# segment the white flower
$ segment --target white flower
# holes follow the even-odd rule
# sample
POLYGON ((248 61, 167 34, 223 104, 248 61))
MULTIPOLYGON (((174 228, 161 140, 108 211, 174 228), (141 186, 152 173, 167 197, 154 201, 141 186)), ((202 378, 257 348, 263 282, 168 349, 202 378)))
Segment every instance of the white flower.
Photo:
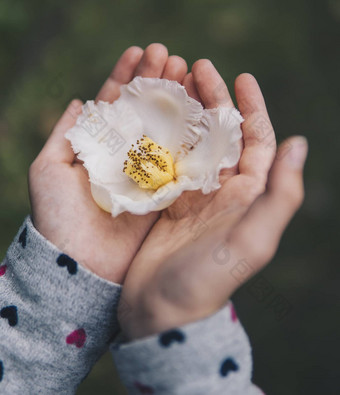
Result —
POLYGON ((242 136, 240 124, 244 120, 236 109, 222 107, 211 110, 204 110, 200 103, 187 95, 185 88, 176 82, 162 79, 136 77, 133 81, 121 88, 121 97, 113 103, 87 101, 83 108, 83 112, 78 118, 75 126, 66 133, 66 137, 70 140, 74 151, 83 162, 89 174, 92 194, 98 205, 116 217, 125 210, 138 215, 167 208, 183 191, 200 189, 206 194, 220 187, 219 174, 221 169, 234 166, 240 158, 240 146, 239 141, 242 136))

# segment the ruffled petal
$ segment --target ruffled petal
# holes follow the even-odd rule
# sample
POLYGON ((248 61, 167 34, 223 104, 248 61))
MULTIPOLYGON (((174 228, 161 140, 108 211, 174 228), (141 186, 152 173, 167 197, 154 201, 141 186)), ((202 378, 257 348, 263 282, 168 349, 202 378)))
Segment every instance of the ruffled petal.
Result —
POLYGON ((242 136, 240 124, 243 120, 237 110, 222 108, 211 110, 203 110, 201 104, 189 97, 182 85, 172 81, 137 77, 129 84, 123 87, 121 97, 113 104, 89 101, 83 107, 83 113, 78 117, 76 125, 66 133, 66 137, 70 140, 74 151, 83 162, 90 176, 92 195, 99 206, 116 216, 125 211, 141 215, 166 208, 185 191, 202 189, 205 194, 219 187, 219 173, 221 169, 235 165, 240 158, 240 147, 239 140, 242 136), (136 144, 144 133, 162 147, 170 150, 175 162, 175 180, 167 183, 155 191, 142 189, 123 172, 124 163, 132 144, 136 144))
POLYGON ((133 181, 118 183, 110 185, 91 184, 91 189, 94 199, 100 207, 106 211, 111 212, 114 217, 125 211, 135 214, 142 215, 146 214, 152 211, 158 211, 170 206, 180 195, 184 191, 201 189, 198 180, 193 180, 186 176, 182 176, 175 181, 170 182, 154 191, 149 189, 149 191, 140 189, 133 181))
POLYGON ((241 124, 243 119, 239 112, 235 108, 230 109, 223 107, 211 110, 205 110, 203 117, 199 126, 201 133, 200 139, 194 148, 183 158, 176 163, 175 167, 175 171, 178 176, 184 175, 197 180, 202 184, 202 192, 207 194, 220 187, 219 178, 220 169, 229 168, 237 164, 240 157, 240 140, 242 136, 241 124))
POLYGON ((183 150, 187 149, 194 145, 198 140, 200 131, 196 127, 199 123, 203 113, 203 107, 199 102, 189 97, 184 87, 177 82, 164 79, 136 77, 133 81, 128 84, 121 87, 121 96, 119 100, 123 100, 129 103, 136 112, 142 121, 145 134, 160 145, 169 149, 176 160, 183 150))
POLYGON ((88 170, 91 181, 96 181, 104 183, 109 183, 123 181, 128 177, 123 172, 124 161, 127 157, 127 153, 135 141, 142 137, 142 124, 139 118, 129 105, 122 101, 117 101, 112 104, 101 102, 96 104, 92 101, 88 101, 83 107, 83 112, 78 118, 75 126, 66 133, 65 137, 70 140, 74 152, 78 154, 78 158, 84 162, 84 166, 88 170))

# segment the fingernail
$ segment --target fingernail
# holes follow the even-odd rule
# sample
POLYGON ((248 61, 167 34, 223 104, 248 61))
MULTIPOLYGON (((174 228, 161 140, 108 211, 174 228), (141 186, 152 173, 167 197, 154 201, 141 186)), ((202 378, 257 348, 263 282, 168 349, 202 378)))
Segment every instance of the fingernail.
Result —
POLYGON ((288 161, 287 161, 291 168, 296 169, 301 169, 303 166, 305 162, 308 150, 308 143, 307 139, 303 136, 296 136, 292 142, 291 148, 287 156, 288 161))

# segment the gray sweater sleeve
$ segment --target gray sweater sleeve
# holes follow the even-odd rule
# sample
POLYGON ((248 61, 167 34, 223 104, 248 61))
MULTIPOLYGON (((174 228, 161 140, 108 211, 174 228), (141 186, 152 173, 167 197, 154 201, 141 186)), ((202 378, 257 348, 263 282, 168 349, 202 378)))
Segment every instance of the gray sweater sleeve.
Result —
POLYGON ((124 343, 123 339, 119 335, 110 347, 121 378, 131 395, 143 394, 170 395, 259 395, 264 393, 251 383, 252 365, 251 349, 248 338, 236 315, 231 302, 215 314, 201 321, 170 330, 166 332, 128 343, 124 343))
POLYGON ((5 395, 28 394, 74 394, 78 386, 110 343, 114 359, 121 377, 130 394, 196 395, 261 394, 260 390, 251 383, 251 351, 248 339, 236 315, 231 303, 212 316, 200 321, 153 336, 129 343, 122 343, 116 318, 116 309, 121 291, 121 286, 101 279, 64 254, 37 232, 29 218, 27 218, 10 247, 0 269, 0 328, 2 336, 0 343, 0 393, 5 395))
POLYGON ((116 319, 116 309, 122 286, 103 280, 85 269, 50 243, 37 232, 28 217, 12 243, 0 268, 0 393, 13 395, 18 394, 73 394, 78 386, 118 332, 119 328, 116 319))

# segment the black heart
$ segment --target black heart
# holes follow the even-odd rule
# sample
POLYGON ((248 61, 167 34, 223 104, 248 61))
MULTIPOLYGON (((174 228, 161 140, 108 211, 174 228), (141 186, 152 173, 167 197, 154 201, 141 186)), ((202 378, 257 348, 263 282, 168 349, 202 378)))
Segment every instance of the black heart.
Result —
POLYGON ((4 370, 3 363, 4 362, 0 361, 0 382, 1 382, 3 378, 3 374, 4 370))
POLYGON ((57 259, 57 263, 60 267, 64 267, 66 266, 69 273, 73 275, 77 273, 77 262, 75 261, 67 255, 65 254, 60 254, 58 258, 57 259))
POLYGON ((220 372, 221 376, 225 377, 232 371, 238 371, 239 368, 235 361, 231 358, 227 358, 221 365, 220 372))
POLYGON ((171 330, 163 333, 162 335, 161 333, 159 340, 161 345, 165 347, 169 347, 173 341, 174 342, 182 343, 185 341, 185 337, 184 333, 180 331, 175 329, 176 330, 171 330))
POLYGON ((4 318, 8 319, 8 322, 10 326, 16 326, 18 322, 17 306, 12 305, 10 306, 9 306, 2 308, 0 314, 2 318, 4 318))
POLYGON ((27 227, 25 227, 21 233, 18 240, 19 242, 22 246, 24 248, 26 247, 27 235, 27 227))

